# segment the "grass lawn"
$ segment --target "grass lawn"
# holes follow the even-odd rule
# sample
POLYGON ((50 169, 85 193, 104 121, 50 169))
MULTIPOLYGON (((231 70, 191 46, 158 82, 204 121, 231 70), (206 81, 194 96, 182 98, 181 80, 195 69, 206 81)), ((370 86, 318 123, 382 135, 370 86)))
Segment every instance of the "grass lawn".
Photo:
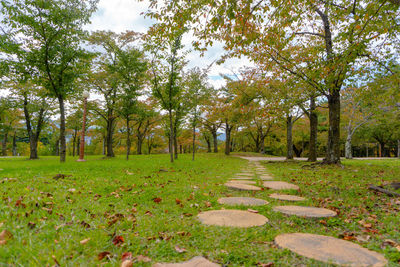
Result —
MULTIPOLYGON (((400 200, 366 190, 369 183, 379 185, 385 182, 400 180, 400 160, 360 161, 344 161, 344 168, 323 166, 310 167, 309 163, 299 162, 262 163, 277 180, 289 181, 300 186, 299 192, 292 190, 286 191, 309 199, 298 204, 334 209, 339 213, 338 217, 327 219, 308 219, 284 215, 272 211, 272 206, 284 204, 284 202, 267 198, 271 190, 250 193, 235 191, 225 188, 222 184, 247 165, 247 161, 237 158, 211 154, 201 154, 193 163, 189 155, 185 155, 173 164, 168 163, 168 155, 134 156, 127 162, 121 157, 113 159, 89 158, 87 162, 77 162, 71 158, 63 165, 54 157, 44 157, 36 162, 23 159, 0 159, 0 232, 6 228, 14 236, 6 244, 0 245, 0 265, 31 266, 51 266, 58 263, 62 266, 92 266, 102 264, 109 266, 120 266, 122 253, 130 252, 135 257, 141 255, 135 266, 150 266, 157 262, 177 262, 201 255, 214 262, 229 266, 253 266, 272 262, 277 266, 330 266, 276 247, 273 242, 275 236, 282 233, 299 232, 322 234, 346 239, 383 254, 390 262, 389 266, 400 266, 400 251, 388 239, 400 244, 400 200), (196 217, 198 212, 222 208, 217 199, 226 196, 254 196, 267 200, 271 203, 263 207, 252 207, 271 220, 265 226, 251 228, 229 228, 201 225, 196 217), (98 257, 101 252, 109 252, 109 256, 99 261, 98 257), (57 174, 71 175, 64 178, 54 179, 57 174)), ((248 207, 236 207, 243 210, 248 207)))

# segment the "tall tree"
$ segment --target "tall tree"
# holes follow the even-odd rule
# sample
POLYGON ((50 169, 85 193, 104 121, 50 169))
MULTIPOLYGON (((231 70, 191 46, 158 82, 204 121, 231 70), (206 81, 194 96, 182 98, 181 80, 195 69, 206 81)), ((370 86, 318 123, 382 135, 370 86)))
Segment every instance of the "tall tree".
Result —
POLYGON ((198 48, 204 50, 206 46, 212 45, 214 40, 223 41, 230 56, 245 55, 268 71, 272 62, 284 71, 304 81, 327 97, 329 110, 329 125, 327 148, 325 162, 332 164, 340 163, 340 92, 347 78, 353 76, 353 67, 359 65, 369 67, 375 63, 387 67, 388 58, 395 53, 394 47, 398 42, 397 38, 400 28, 394 26, 399 24, 398 5, 388 1, 358 0, 347 0, 336 3, 332 1, 319 1, 298 0, 285 3, 270 0, 266 1, 250 0, 240 2, 230 1, 172 1, 158 6, 156 0, 152 0, 150 6, 152 10, 148 12, 148 16, 164 21, 166 28, 186 23, 190 25, 196 39, 192 42, 198 48))
POLYGON ((64 162, 66 158, 65 117, 65 100, 70 94, 74 93, 73 83, 81 74, 86 67, 87 60, 89 55, 81 46, 82 41, 85 36, 85 32, 82 27, 87 24, 91 15, 95 10, 96 0, 50 0, 46 1, 38 0, 27 0, 11 1, 1 0, 2 10, 5 14, 3 21, 7 25, 12 28, 12 34, 14 37, 14 52, 17 54, 23 54, 19 51, 23 50, 27 60, 25 62, 31 65, 37 72, 41 85, 45 88, 58 100, 60 113, 60 161, 64 162))

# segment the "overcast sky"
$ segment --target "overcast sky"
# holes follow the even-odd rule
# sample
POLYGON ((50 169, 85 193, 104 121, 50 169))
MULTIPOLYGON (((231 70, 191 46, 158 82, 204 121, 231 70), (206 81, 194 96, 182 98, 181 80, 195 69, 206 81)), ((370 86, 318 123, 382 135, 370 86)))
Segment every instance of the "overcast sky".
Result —
MULTIPOLYGON (((133 0, 100 0, 97 11, 91 18, 92 23, 86 27, 89 31, 100 30, 110 30, 118 33, 128 30, 145 33, 149 27, 153 22, 150 18, 145 18, 141 13, 146 11, 148 7, 148 1, 140 2, 133 0)), ((251 64, 247 60, 241 59, 230 59, 222 65, 218 65, 214 64, 209 73, 210 83, 219 88, 224 82, 220 75, 221 74, 232 74, 232 70, 236 71, 243 66, 251 64)), ((186 59, 189 61, 188 67, 191 68, 197 66, 201 68, 205 67, 212 63, 213 61, 218 60, 223 53, 223 49, 221 44, 212 46, 205 54, 204 57, 200 57, 198 52, 191 52, 186 59)), ((191 38, 188 36, 182 40, 186 47, 189 47, 191 38)))

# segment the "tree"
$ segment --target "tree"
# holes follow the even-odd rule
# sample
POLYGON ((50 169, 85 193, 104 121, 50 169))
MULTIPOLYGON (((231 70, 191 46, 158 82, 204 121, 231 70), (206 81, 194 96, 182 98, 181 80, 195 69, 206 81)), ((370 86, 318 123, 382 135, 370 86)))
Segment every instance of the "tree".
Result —
POLYGON ((97 0, 89 0, 85 1, 75 0, 51 0, 47 1, 37 0, 31 0, 9 1, 1 0, 2 10, 5 14, 3 21, 6 25, 12 28, 13 43, 14 47, 9 53, 14 53, 17 55, 24 55, 24 62, 28 64, 37 72, 38 80, 43 87, 54 97, 58 100, 60 112, 60 161, 64 163, 66 156, 65 123, 65 99, 74 92, 73 83, 82 73, 86 67, 87 60, 90 55, 80 46, 85 35, 83 26, 88 23, 91 15, 94 11, 97 0))
POLYGON ((209 87, 206 80, 207 78, 207 73, 204 71, 202 71, 198 68, 194 68, 189 71, 186 75, 186 86, 187 88, 184 97, 188 106, 189 114, 190 118, 189 118, 192 129, 192 160, 196 159, 195 158, 195 154, 196 134, 196 128, 199 122, 201 106, 209 95, 209 87))
MULTIPOLYGON (((159 100, 161 107, 168 112, 169 130, 169 145, 170 161, 173 162, 175 157, 177 156, 176 149, 173 148, 177 146, 176 137, 176 130, 181 118, 182 110, 182 106, 180 102, 181 98, 182 88, 179 83, 180 77, 180 73, 184 65, 183 56, 179 55, 179 50, 182 49, 181 40, 182 36, 182 32, 178 32, 172 38, 167 41, 166 47, 155 47, 150 45, 156 42, 150 38, 148 48, 152 54, 153 58, 151 63, 152 83, 152 91, 155 98, 159 100), (169 49, 170 53, 166 54, 161 52, 166 49, 169 49), (175 114, 175 120, 174 117, 174 112, 175 114)), ((165 45, 163 42, 160 46, 165 45)))
MULTIPOLYGON (((134 121, 136 129, 136 133, 135 134, 137 138, 137 147, 136 151, 138 155, 142 155, 142 148, 144 140, 148 136, 152 126, 154 124, 158 121, 158 115, 156 111, 154 111, 154 104, 150 101, 140 101, 138 103, 136 112, 132 119, 134 121)), ((152 146, 149 145, 148 149, 151 150, 152 146)))
POLYGON ((167 29, 185 23, 190 25, 196 38, 192 43, 201 50, 213 44, 213 40, 222 41, 231 56, 245 55, 268 71, 274 63, 285 72, 295 76, 313 87, 327 98, 329 110, 329 126, 327 148, 325 162, 332 164, 340 163, 340 92, 347 78, 352 76, 354 65, 375 68, 377 64, 387 66, 387 59, 396 51, 390 47, 396 46, 399 27, 393 27, 393 23, 398 24, 398 5, 385 1, 364 0, 360 1, 343 1, 336 3, 329 1, 312 1, 298 0, 285 3, 278 1, 256 1, 250 0, 242 2, 210 1, 173 1, 158 6, 156 0, 152 0, 150 6, 153 10, 146 14, 151 17, 163 21, 167 29), (381 41, 389 46, 379 45, 381 41))

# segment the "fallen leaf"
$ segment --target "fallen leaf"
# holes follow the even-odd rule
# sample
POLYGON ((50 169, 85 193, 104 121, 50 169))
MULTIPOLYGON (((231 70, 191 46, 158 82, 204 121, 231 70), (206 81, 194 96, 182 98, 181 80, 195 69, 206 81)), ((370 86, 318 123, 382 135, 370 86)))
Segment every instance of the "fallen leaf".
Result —
POLYGON ((125 260, 121 263, 120 267, 132 267, 133 265, 133 261, 129 259, 130 260, 125 260))
POLYGON ((179 253, 183 253, 187 251, 185 248, 182 248, 176 245, 175 248, 175 250, 179 253))
POLYGON ((111 258, 112 256, 110 252, 106 251, 104 252, 102 252, 98 254, 98 259, 99 261, 107 257, 107 259, 111 258))
POLYGON ((143 255, 138 255, 136 258, 137 261, 142 262, 149 262, 152 260, 148 257, 143 255))
POLYGON ((80 241, 80 244, 84 245, 88 243, 90 240, 90 238, 86 238, 86 239, 80 241))
POLYGON ((177 202, 175 203, 179 205, 180 203, 181 205, 181 200, 177 199, 175 201, 177 202))
POLYGON ((155 203, 159 203, 163 200, 161 198, 157 197, 158 198, 153 198, 153 200, 155 203))
POLYGON ((8 241, 9 240, 13 238, 13 235, 6 229, 1 232, 0 233, 0 245, 3 245, 7 243, 8 241))
POLYGON ((28 222, 28 228, 32 229, 35 228, 36 224, 37 223, 32 222, 28 222))
POLYGON ((122 262, 123 261, 132 259, 132 253, 130 252, 124 252, 121 257, 122 262))
POLYGON ((246 210, 253 213, 259 213, 259 211, 251 209, 246 210))
POLYGON ((205 202, 206 207, 211 207, 211 203, 208 201, 205 202))
POLYGON ((268 263, 257 263, 257 266, 260 267, 270 267, 274 266, 274 263, 270 262, 268 263))
POLYGON ((75 188, 71 188, 67 190, 69 191, 67 192, 73 193, 77 190, 75 188))
POLYGON ((121 236, 116 236, 112 239, 114 240, 112 241, 114 245, 118 246, 124 243, 124 238, 121 236))

